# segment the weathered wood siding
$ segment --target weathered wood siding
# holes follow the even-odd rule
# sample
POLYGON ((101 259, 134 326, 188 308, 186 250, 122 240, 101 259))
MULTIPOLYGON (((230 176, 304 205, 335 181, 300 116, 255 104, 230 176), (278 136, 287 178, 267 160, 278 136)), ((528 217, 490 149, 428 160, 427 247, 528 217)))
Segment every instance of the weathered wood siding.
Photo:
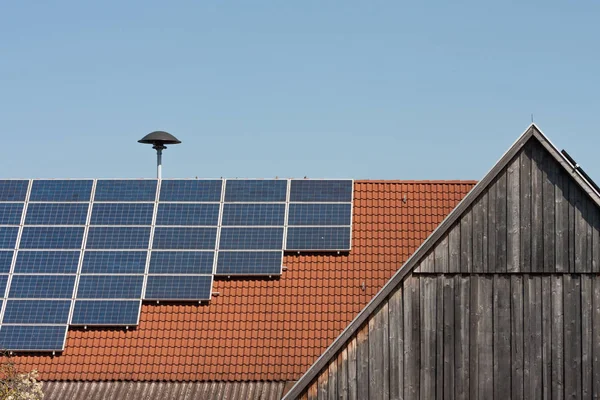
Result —
POLYGON ((454 225, 420 261, 413 273, 409 274, 330 364, 312 383, 307 392, 308 398, 329 399, 527 399, 600 398, 600 209, 536 140, 530 140, 454 225))

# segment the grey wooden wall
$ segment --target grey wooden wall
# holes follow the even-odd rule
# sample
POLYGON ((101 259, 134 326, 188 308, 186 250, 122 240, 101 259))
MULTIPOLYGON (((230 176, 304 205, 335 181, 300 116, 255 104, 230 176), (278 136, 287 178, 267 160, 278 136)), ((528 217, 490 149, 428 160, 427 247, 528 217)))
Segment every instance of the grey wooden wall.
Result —
POLYGON ((537 141, 531 140, 418 265, 404 280, 313 382, 303 397, 309 399, 475 399, 600 398, 600 210, 537 141))

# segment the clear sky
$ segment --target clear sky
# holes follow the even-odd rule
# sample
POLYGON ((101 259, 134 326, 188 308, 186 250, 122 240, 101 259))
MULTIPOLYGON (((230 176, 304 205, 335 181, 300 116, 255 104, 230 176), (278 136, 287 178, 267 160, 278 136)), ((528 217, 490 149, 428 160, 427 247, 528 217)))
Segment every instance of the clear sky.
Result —
POLYGON ((164 177, 292 177, 378 179, 480 179, 530 123, 532 112, 536 123, 560 149, 566 148, 594 179, 600 182, 600 1, 487 2, 315 1, 78 1, 0 1, 0 129, 4 150, 0 159, 1 178, 155 177, 155 151, 135 141, 153 130, 167 130, 184 142, 164 151, 164 177))

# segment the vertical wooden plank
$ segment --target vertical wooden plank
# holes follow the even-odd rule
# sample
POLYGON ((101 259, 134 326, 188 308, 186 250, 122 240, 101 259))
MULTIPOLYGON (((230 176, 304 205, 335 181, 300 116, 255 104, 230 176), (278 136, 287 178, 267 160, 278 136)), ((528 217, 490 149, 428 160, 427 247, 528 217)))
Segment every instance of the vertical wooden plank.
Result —
POLYGON ((520 258, 521 272, 531 272, 531 147, 526 145, 520 156, 520 170, 519 174, 520 180, 520 258))
POLYGON ((487 268, 486 272, 495 273, 497 269, 497 263, 498 261, 496 253, 497 248, 497 227, 496 214, 497 192, 498 182, 497 180, 492 184, 490 186, 488 192, 488 208, 487 217, 488 237, 487 260, 487 268))
POLYGON ((389 348, 390 370, 390 400, 399 400, 403 398, 403 380, 404 376, 403 364, 404 360, 403 356, 404 352, 403 321, 402 292, 401 286, 389 297, 389 348))
POLYGON ((568 227, 569 265, 569 272, 576 272, 576 263, 575 259, 576 255, 576 227, 575 229, 576 221, 576 210, 577 194, 579 193, 580 189, 575 182, 571 179, 568 180, 569 197, 568 198, 568 227))
POLYGON ((455 273, 460 272, 460 257, 461 253, 460 246, 461 242, 460 235, 460 224, 458 223, 450 230, 449 237, 449 256, 448 273, 455 273))
POLYGON ((482 252, 483 272, 487 273, 490 271, 489 264, 489 256, 488 252, 489 248, 489 201, 489 190, 483 194, 482 199, 482 208, 483 224, 482 228, 483 232, 482 252))
POLYGON ((338 398, 341 400, 348 400, 348 346, 346 346, 340 353, 338 357, 338 374, 337 378, 338 388, 338 398))
POLYGON ((334 400, 338 399, 338 377, 337 358, 331 361, 328 370, 328 393, 327 400, 334 400))
POLYGON ((369 335, 369 355, 368 353, 369 360, 368 364, 369 370, 369 397, 373 399, 383 399, 383 357, 382 316, 382 308, 380 307, 371 317, 368 323, 369 335))
POLYGON ((585 272, 589 273, 593 271, 593 212, 596 207, 589 198, 585 195, 585 217, 587 232, 586 239, 587 237, 586 251, 587 249, 585 268, 585 272))
POLYGON ((348 400, 358 400, 357 385, 357 378, 356 357, 357 339, 357 335, 349 342, 348 347, 348 400))
POLYGON ((483 229, 483 196, 480 196, 473 206, 472 211, 473 226, 472 241, 473 250, 472 263, 473 273, 479 273, 484 272, 483 257, 483 238, 484 234, 483 229))
POLYGON ((318 398, 318 383, 316 380, 309 388, 307 394, 307 396, 308 400, 317 400, 318 398))
POLYGON ((328 382, 329 372, 327 368, 325 368, 320 374, 318 378, 318 389, 317 396, 318 400, 328 400, 328 382))
POLYGON ((389 343, 389 306, 387 302, 382 305, 382 328, 383 360, 383 398, 387 400, 390 398, 390 366, 389 343))
POLYGON ((503 273, 507 272, 507 176, 506 171, 497 179, 496 189, 496 225, 496 272, 503 273))
POLYGON ((568 178, 565 172, 561 170, 556 173, 557 179, 557 185, 555 189, 555 260, 556 264, 555 268, 556 272, 565 272, 569 271, 569 232, 568 228, 569 224, 568 178))
POLYGON ((600 278, 597 276, 592 276, 592 283, 593 295, 592 302, 592 368, 593 374, 592 378, 593 382, 593 392, 592 394, 594 399, 600 398, 600 278))
POLYGON ((592 349, 592 303, 593 299, 592 284, 592 277, 588 274, 581 275, 581 309, 582 357, 581 361, 582 383, 582 398, 591 398, 593 390, 592 385, 592 360, 593 356, 592 349))
POLYGON ((574 192, 575 234, 575 273, 586 272, 586 265, 587 243, 586 237, 587 233, 587 225, 585 219, 584 203, 583 195, 580 189, 578 187, 574 192))
POLYGON ((433 273, 435 272, 434 267, 434 263, 433 252, 430 252, 423 258, 419 266, 415 269, 414 273, 433 273))
POLYGON ((419 306, 420 304, 419 285, 419 278, 413 275, 405 280, 403 292, 404 324, 403 328, 404 336, 404 399, 416 399, 420 397, 420 316, 419 306))
POLYGON ((421 328, 420 335, 421 339, 420 348, 421 367, 420 370, 420 398, 424 400, 435 398, 435 394, 436 340, 436 335, 435 331, 436 325, 436 279, 431 277, 422 277, 420 280, 420 296, 421 300, 420 309, 420 324, 421 328))
POLYGON ((446 277, 443 281, 443 320, 444 324, 443 331, 443 387, 444 389, 442 398, 446 400, 453 400, 455 393, 455 367, 454 363, 455 357, 455 353, 454 349, 455 343, 455 293, 454 289, 456 277, 446 277))
POLYGON ((541 276, 531 275, 524 279, 524 365, 524 392, 525 398, 537 398, 542 392, 542 320, 541 293, 541 276))
POLYGON ((464 213, 461 219, 461 230, 460 234, 461 242, 461 251, 460 272, 464 273, 468 273, 472 271, 472 252, 473 248, 472 239, 472 210, 470 209, 464 213))
POLYGON ((551 357, 552 361, 551 370, 551 399, 562 399, 564 396, 564 349, 563 328, 564 324, 563 297, 563 275, 551 275, 552 295, 552 338, 551 357))
POLYGON ((544 152, 543 161, 544 168, 543 173, 542 201, 543 203, 543 242, 544 272, 554 272, 556 268, 555 255, 555 238, 556 234, 555 225, 555 187, 557 183, 556 175, 557 167, 556 161, 548 153, 544 152))
POLYGON ((454 339, 455 359, 454 363, 455 369, 455 395, 456 399, 469 399, 470 387, 471 383, 470 378, 469 354, 470 342, 469 330, 470 324, 470 277, 460 276, 455 276, 455 330, 454 339))
POLYGON ((552 361, 551 357, 552 353, 551 349, 552 345, 552 284, 551 275, 544 275, 540 277, 541 281, 541 295, 542 317, 542 331, 541 335, 542 343, 542 374, 541 378, 542 384, 542 398, 547 399, 551 399, 551 392, 552 372, 551 367, 552 361))
POLYGON ((524 380, 523 376, 524 370, 524 339, 523 302, 523 275, 513 275, 511 278, 511 362, 512 366, 511 371, 511 396, 513 400, 524 399, 524 380))
POLYGON ((518 155, 507 168, 507 272, 520 272, 520 181, 519 166, 520 158, 518 155))
POLYGON ((493 370, 494 398, 499 399, 506 398, 510 392, 511 386, 511 284, 510 277, 506 275, 495 275, 493 279, 493 370))
POLYGON ((532 170, 531 175, 532 195, 531 244, 532 251, 531 272, 544 272, 543 225, 543 173, 542 156, 544 151, 540 145, 536 143, 532 150, 532 170))
POLYGON ((596 205, 592 204, 590 212, 591 213, 592 235, 592 273, 600 273, 600 210, 596 205))
POLYGON ((357 332, 356 361, 356 374, 357 396, 358 399, 364 399, 369 397, 369 331, 369 327, 367 323, 357 332))
POLYGON ((565 365, 564 367, 565 383, 565 398, 581 398, 582 393, 581 382, 581 304, 580 275, 563 275, 564 279, 564 350, 565 365))
POLYGON ((494 389, 493 380, 494 373, 493 368, 493 317, 492 313, 493 291, 493 277, 490 275, 471 275, 471 303, 470 362, 471 384, 470 390, 472 399, 489 399, 493 398, 494 389))
POLYGON ((434 269, 436 273, 448 273, 449 245, 449 240, 448 235, 445 235, 441 241, 437 244, 434 251, 435 255, 434 265, 435 264, 434 269))
POLYGON ((439 275, 435 277, 436 287, 435 289, 436 293, 436 316, 435 320, 436 324, 435 330, 436 336, 436 351, 435 382, 436 390, 434 398, 438 399, 443 399, 444 391, 444 383, 443 379, 444 365, 444 295, 443 297, 444 289, 444 282, 447 278, 443 275, 439 275))

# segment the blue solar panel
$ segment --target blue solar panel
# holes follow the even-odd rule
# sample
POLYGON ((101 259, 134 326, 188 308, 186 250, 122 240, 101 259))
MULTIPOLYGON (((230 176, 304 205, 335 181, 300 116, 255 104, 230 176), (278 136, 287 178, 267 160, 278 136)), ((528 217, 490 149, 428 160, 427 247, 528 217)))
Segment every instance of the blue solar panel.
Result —
POLYGON ((95 203, 92 210, 91 225, 150 225, 152 222, 154 204, 150 203, 95 203))
POLYGON ((88 211, 88 203, 76 203, 72 204, 66 203, 30 203, 27 209, 25 224, 30 225, 85 225, 88 211))
POLYGON ((179 276, 157 275, 148 276, 145 299, 148 300, 210 300, 212 276, 179 276))
POLYGON ((84 227, 29 227, 25 226, 23 230, 20 242, 20 248, 27 249, 80 249, 82 246, 84 227))
POLYGON ((96 186, 94 201, 154 201, 156 197, 157 180, 98 180, 96 186))
POLYGON ((0 249, 14 249, 15 247, 17 237, 19 228, 17 227, 0 227, 0 249))
POLYGON ((281 274, 283 254, 281 251, 270 251, 266 252, 260 251, 220 251, 218 254, 217 268, 216 273, 222 275, 277 275, 281 274))
POLYGON ((93 181, 91 180, 34 180, 29 200, 32 201, 44 201, 51 202, 56 201, 79 202, 81 201, 86 202, 90 200, 91 192, 93 181))
POLYGON ((0 329, 0 348, 15 351, 59 351, 63 350, 67 329, 66 325, 57 326, 55 325, 42 325, 34 326, 28 325, 24 326, 18 325, 3 325, 0 329))
POLYGON ((311 225, 315 226, 324 225, 344 225, 349 226, 351 223, 351 204, 317 204, 304 203, 300 204, 290 204, 289 208, 288 225, 311 225))
POLYGON ((150 232, 150 227, 90 227, 88 234, 87 245, 87 249, 147 249, 148 247, 150 232))
POLYGON ((161 182, 160 197, 161 202, 169 201, 194 202, 219 202, 221 197, 222 180, 164 180, 161 182))
POLYGON ((350 227, 288 227, 286 250, 312 250, 316 251, 323 250, 350 250, 350 227))
POLYGON ((285 202, 287 193, 287 180, 226 180, 225 202, 285 202))
POLYGON ((198 250, 215 250, 217 228, 177 228, 157 227, 154 232, 153 249, 175 249, 198 250))
POLYGON ((147 251, 86 251, 84 257, 81 273, 128 274, 143 274, 145 271, 145 267, 147 255, 147 251))
POLYGON ((5 293, 8 279, 8 275, 0 275, 0 294, 3 298, 5 293))
POLYGON ((76 274, 80 255, 80 251, 19 251, 16 262, 14 273, 69 273, 76 274))
POLYGON ((48 299, 52 298, 61 299, 72 299, 75 280, 75 275, 13 275, 8 298, 15 298, 48 299))
POLYGON ((11 267, 14 251, 0 251, 0 274, 7 273, 9 273, 11 267))
POLYGON ((3 321, 4 324, 67 324, 71 305, 71 300, 8 300, 7 303, 3 321))
POLYGON ((21 221, 22 212, 24 203, 0 203, 0 225, 19 225, 21 221))
POLYGON ((198 251, 194 252, 184 251, 152 251, 150 262, 149 273, 154 274, 211 274, 213 269, 214 255, 214 251, 198 251))
POLYGON ((24 180, 0 180, 0 201, 25 201, 28 187, 30 181, 24 180))
POLYGON ((140 298, 143 284, 143 275, 82 275, 80 278, 77 295, 77 299, 131 299, 140 298))
POLYGON ((290 190, 290 202, 352 202, 352 180, 292 180, 290 190))
POLYGON ((71 325, 138 325, 140 306, 141 301, 137 300, 122 300, 118 301, 104 300, 76 300, 75 303, 71 325))
POLYGON ((221 231, 219 247, 220 250, 281 250, 283 247, 283 228, 227 228, 223 227, 221 231))
POLYGON ((227 226, 283 226, 285 217, 285 204, 224 204, 222 221, 222 225, 227 226))
POLYGON ((159 204, 156 222, 156 225, 184 225, 207 226, 216 226, 218 223, 220 204, 179 204, 167 203, 165 204, 159 204))

